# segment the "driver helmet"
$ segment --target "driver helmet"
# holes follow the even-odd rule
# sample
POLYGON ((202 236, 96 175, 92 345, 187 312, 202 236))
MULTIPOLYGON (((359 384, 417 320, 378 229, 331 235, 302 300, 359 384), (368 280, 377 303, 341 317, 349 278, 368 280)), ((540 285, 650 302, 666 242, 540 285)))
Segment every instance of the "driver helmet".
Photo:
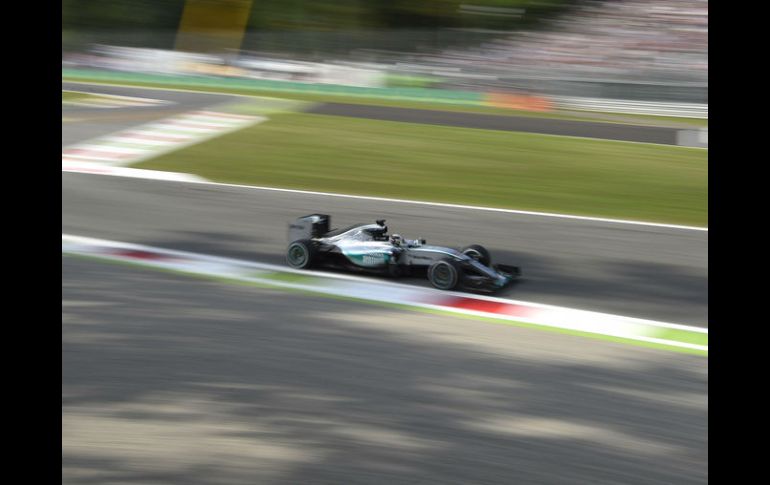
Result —
POLYGON ((392 244, 396 246, 401 246, 403 239, 400 234, 392 234, 390 238, 392 244))

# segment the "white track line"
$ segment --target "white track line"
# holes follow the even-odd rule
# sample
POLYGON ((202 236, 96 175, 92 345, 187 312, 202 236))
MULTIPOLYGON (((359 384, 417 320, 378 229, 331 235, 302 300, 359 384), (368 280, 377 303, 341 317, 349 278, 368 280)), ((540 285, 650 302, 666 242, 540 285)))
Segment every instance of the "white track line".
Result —
POLYGON ((153 170, 136 169, 132 168, 117 166, 106 165, 76 160, 63 162, 62 168, 62 172, 88 173, 106 175, 113 175, 125 177, 168 181, 172 180, 181 181, 193 181, 198 180, 197 176, 188 174, 153 170))
POLYGON ((707 227, 700 227, 618 219, 603 218, 586 216, 510 209, 467 205, 413 200, 405 199, 399 199, 371 196, 344 194, 272 187, 222 183, 208 181, 198 182, 205 185, 252 189, 256 190, 282 192, 342 198, 420 205, 473 210, 545 217, 559 218, 609 223, 634 225, 709 232, 707 227))
POLYGON ((586 221, 654 227, 672 229, 708 232, 708 227, 703 227, 658 223, 642 221, 627 220, 542 212, 500 208, 456 204, 380 197, 312 191, 263 186, 257 186, 216 182, 202 179, 197 181, 177 181, 180 182, 193 183, 205 185, 254 190, 268 191, 353 199, 429 206, 514 214, 586 221))

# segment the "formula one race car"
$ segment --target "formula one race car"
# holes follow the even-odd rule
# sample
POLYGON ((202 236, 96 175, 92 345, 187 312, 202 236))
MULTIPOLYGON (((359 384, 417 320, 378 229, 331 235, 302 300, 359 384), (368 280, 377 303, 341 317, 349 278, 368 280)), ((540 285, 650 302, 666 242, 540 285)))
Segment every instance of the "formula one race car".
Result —
POLYGON ((464 289, 492 292, 509 284, 521 275, 518 267, 499 264, 492 265, 489 252, 481 245, 470 245, 459 251, 451 248, 427 245, 424 239, 407 240, 396 234, 388 235, 385 220, 378 220, 373 224, 357 224, 341 229, 329 230, 331 216, 321 214, 313 214, 299 218, 289 225, 288 238, 289 242, 286 258, 292 268, 303 269, 318 265, 331 265, 343 268, 388 274, 392 276, 402 276, 418 274, 424 272, 432 285, 441 290, 464 289))

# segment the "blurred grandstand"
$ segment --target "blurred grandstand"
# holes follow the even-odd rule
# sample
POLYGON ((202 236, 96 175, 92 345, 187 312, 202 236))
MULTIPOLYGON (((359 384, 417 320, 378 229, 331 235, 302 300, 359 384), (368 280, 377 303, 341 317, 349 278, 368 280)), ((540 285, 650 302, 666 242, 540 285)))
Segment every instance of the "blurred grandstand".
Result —
MULTIPOLYGON (((552 21, 546 29, 520 32, 488 42, 476 48, 466 49, 448 49, 437 55, 424 56, 420 58, 426 65, 470 73, 481 79, 512 82, 486 82, 492 85, 517 85, 521 88, 548 89, 540 81, 569 81, 574 88, 587 82, 594 84, 595 93, 582 89, 583 94, 611 94, 611 85, 617 84, 644 97, 643 85, 690 88, 696 88, 696 92, 689 93, 694 101, 707 102, 708 56, 708 4, 706 0, 609 0, 585 2, 568 14, 552 21)), ((557 82, 551 84, 551 90, 557 93, 565 92, 557 82)), ((672 97, 683 97, 674 89, 667 89, 672 97)))
POLYGON ((453 49, 429 58, 433 62, 458 66, 464 69, 485 66, 498 69, 502 72, 524 72, 543 75, 592 78, 598 76, 616 77, 629 80, 706 81, 708 66, 708 9, 706 0, 623 0, 588 2, 566 16, 553 21, 548 30, 521 32, 511 36, 495 40, 475 49, 453 49))
MULTIPOLYGON (((435 87, 481 91, 523 92, 558 96, 708 104, 708 2, 704 0, 590 0, 577 2, 561 14, 525 29, 511 30, 458 27, 441 27, 433 29, 314 31, 270 31, 248 28, 239 49, 220 52, 205 52, 206 56, 177 53, 186 60, 178 71, 184 74, 214 74, 266 79, 282 79, 309 82, 334 82, 356 72, 359 85, 379 86, 390 80, 421 76, 435 87), (339 70, 344 65, 344 76, 328 75, 339 70), (191 70, 191 59, 197 67, 191 70), (207 64, 215 68, 200 67, 207 64)), ((157 47, 174 45, 169 32, 141 36, 132 31, 129 42, 122 41, 114 31, 104 35, 91 36, 91 49, 71 48, 63 54, 63 66, 152 71, 152 58, 167 74, 174 64, 166 53, 172 49, 157 47)), ((526 17, 527 9, 483 7, 461 4, 459 10, 462 15, 526 17)))

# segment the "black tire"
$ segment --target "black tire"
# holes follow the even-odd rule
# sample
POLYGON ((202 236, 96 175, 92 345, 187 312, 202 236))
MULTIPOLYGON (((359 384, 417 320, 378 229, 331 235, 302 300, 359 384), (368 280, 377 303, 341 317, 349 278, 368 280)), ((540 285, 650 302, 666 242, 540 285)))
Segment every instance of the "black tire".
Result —
POLYGON ((462 269, 459 263, 452 259, 447 258, 438 261, 432 264, 428 269, 427 275, 428 279, 433 286, 442 290, 451 290, 456 288, 460 285, 462 278, 462 269))
POLYGON ((491 262, 491 255, 487 249, 480 245, 471 245, 462 249, 462 253, 467 255, 475 259, 485 266, 489 266, 491 262))
POLYGON ((403 276, 405 272, 404 273, 404 269, 400 266, 396 264, 389 264, 387 270, 388 275, 392 278, 399 278, 403 276))
POLYGON ((317 260, 317 252, 311 240, 297 240, 288 245, 286 256, 286 261, 292 268, 299 269, 306 269, 311 267, 317 260))

